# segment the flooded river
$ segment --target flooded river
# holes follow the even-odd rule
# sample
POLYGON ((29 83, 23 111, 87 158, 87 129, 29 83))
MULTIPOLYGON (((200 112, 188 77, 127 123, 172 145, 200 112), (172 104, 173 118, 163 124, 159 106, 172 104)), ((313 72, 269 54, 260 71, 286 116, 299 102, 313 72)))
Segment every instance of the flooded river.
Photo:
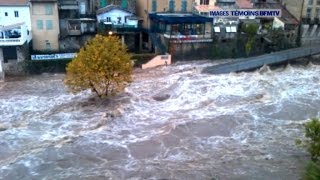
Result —
POLYGON ((210 62, 193 62, 146 70, 136 70, 134 82, 119 96, 106 100, 95 99, 90 92, 83 92, 75 95, 69 94, 63 84, 63 74, 46 74, 24 78, 12 78, 0 86, 0 179, 16 180, 45 179, 102 179, 129 179, 133 180, 148 179, 255 179, 259 180, 298 179, 308 157, 305 151, 296 147, 294 141, 303 135, 302 125, 308 118, 320 115, 320 66, 311 64, 286 66, 271 70, 266 67, 254 72, 213 75, 201 73, 202 69, 211 65, 210 62))

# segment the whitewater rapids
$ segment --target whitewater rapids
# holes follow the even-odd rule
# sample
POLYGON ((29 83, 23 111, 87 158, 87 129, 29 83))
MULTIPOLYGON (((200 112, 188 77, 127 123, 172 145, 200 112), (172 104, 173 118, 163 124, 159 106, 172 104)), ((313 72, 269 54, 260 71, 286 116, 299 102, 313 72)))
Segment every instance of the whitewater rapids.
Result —
POLYGON ((267 66, 254 72, 233 73, 222 75, 201 74, 202 69, 212 65, 212 62, 192 62, 145 70, 136 70, 133 83, 119 96, 106 100, 96 100, 90 92, 83 92, 75 95, 69 94, 63 83, 64 74, 47 74, 22 78, 12 78, 0 85, 0 179, 16 180, 45 179, 132 179, 218 179, 299 179, 304 166, 309 157, 307 153, 295 145, 295 139, 303 136, 303 124, 308 118, 320 116, 320 66, 311 64, 305 65, 290 65, 271 70, 267 66))

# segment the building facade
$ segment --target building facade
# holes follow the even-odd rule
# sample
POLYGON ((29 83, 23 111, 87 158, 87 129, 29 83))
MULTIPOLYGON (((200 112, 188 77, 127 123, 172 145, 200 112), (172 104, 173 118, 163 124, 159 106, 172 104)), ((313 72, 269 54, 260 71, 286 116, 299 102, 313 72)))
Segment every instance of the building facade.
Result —
POLYGON ((10 1, 12 0, 4 0, 0 1, 0 26, 5 26, 20 23, 24 22, 26 25, 28 30, 31 31, 31 22, 30 9, 28 0, 10 1))
POLYGON ((30 11, 29 4, 28 0, 17 0, 13 1, 9 0, 1 0, 0 3, 0 63, 5 63, 4 65, 0 64, 0 80, 2 76, 3 78, 4 70, 5 66, 18 64, 17 63, 25 60, 28 58, 29 48, 29 43, 32 38, 31 33, 32 27, 31 29, 30 11))
POLYGON ((191 13, 193 9, 194 4, 194 0, 137 0, 136 3, 136 7, 137 15, 143 19, 143 28, 148 29, 150 28, 150 24, 149 13, 191 13))
POLYGON ((97 10, 96 0, 59 0, 59 24, 60 28, 59 45, 60 51, 67 52, 73 52, 78 51, 81 47, 85 45, 86 41, 91 38, 95 35, 97 31, 96 20, 96 8, 97 10))
POLYGON ((299 35, 301 40, 301 45, 306 46, 310 46, 314 44, 320 44, 320 1, 318 0, 281 0, 282 4, 285 6, 288 11, 295 16, 295 18, 299 20, 301 24, 300 31, 299 35))
POLYGON ((33 28, 32 31, 33 40, 32 42, 33 50, 40 51, 59 51, 59 40, 60 30, 59 23, 58 4, 57 0, 30 0, 31 6, 31 24, 33 28))
POLYGON ((138 52, 141 50, 142 44, 141 24, 141 20, 134 13, 129 10, 116 5, 109 5, 104 7, 97 10, 97 20, 99 24, 99 32, 103 34, 111 35, 115 35, 120 37, 123 45, 126 45, 129 51, 134 52, 138 52))

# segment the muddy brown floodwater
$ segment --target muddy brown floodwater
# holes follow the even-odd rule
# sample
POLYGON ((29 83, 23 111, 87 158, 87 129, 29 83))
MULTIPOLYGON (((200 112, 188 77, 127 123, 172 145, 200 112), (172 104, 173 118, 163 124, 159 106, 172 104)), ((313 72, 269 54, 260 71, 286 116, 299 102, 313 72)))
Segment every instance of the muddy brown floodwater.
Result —
POLYGON ((217 75, 202 74, 200 70, 213 64, 209 62, 192 62, 146 70, 136 70, 134 82, 120 95, 112 99, 102 101, 94 99, 90 92, 83 92, 75 95, 69 94, 63 84, 63 74, 46 74, 11 80, 0 85, 0 179, 16 180, 45 179, 129 179, 133 180, 148 179, 252 179, 262 180, 291 179, 299 179, 302 170, 309 157, 305 151, 296 147, 294 140, 303 136, 302 125, 310 117, 319 116, 320 102, 320 66, 311 64, 305 65, 290 65, 272 70, 265 68, 252 72, 217 75))

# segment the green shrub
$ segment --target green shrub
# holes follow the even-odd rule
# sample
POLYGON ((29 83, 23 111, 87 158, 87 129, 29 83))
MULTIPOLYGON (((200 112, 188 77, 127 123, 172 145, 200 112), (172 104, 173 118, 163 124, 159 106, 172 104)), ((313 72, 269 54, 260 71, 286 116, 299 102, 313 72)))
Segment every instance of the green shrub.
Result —
POLYGON ((309 153, 310 153, 312 162, 313 161, 316 162, 319 160, 320 154, 320 120, 317 118, 312 118, 311 121, 304 124, 305 132, 305 137, 306 139, 302 141, 303 140, 297 140, 296 143, 301 146, 306 148, 309 153))
POLYGON ((303 177, 304 180, 319 180, 320 178, 320 165, 317 163, 311 161, 307 166, 304 174, 303 177))

